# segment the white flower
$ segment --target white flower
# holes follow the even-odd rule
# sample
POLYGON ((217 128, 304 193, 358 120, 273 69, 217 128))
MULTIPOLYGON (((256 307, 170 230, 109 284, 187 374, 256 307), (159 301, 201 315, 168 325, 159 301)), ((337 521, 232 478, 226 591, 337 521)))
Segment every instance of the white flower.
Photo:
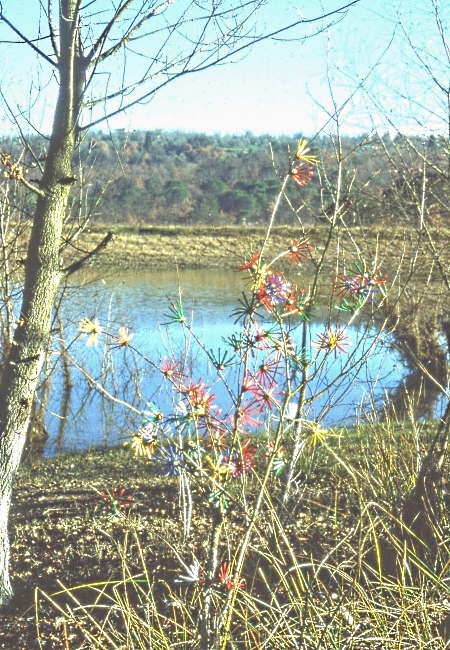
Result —
POLYGON ((183 564, 185 570, 187 575, 180 575, 178 579, 175 580, 175 582, 181 582, 183 581, 195 583, 199 583, 203 581, 203 573, 200 565, 198 561, 194 561, 194 563, 190 566, 183 564))

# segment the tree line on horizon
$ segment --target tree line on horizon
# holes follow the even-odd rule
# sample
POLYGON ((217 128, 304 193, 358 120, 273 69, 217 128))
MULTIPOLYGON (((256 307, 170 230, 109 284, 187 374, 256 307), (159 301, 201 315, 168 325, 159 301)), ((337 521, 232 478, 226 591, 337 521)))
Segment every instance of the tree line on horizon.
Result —
MULTIPOLYGON (((89 214, 91 224, 120 224, 142 227, 156 225, 266 225, 271 216, 282 178, 288 168, 290 155, 301 135, 281 136, 255 135, 249 132, 241 135, 227 135, 161 130, 119 130, 111 132, 95 132, 82 143, 77 154, 76 164, 81 173, 72 180, 79 186, 70 207, 73 220, 89 214)), ((321 161, 320 170, 300 194, 295 184, 288 184, 283 202, 278 211, 278 223, 291 225, 300 217, 303 224, 311 225, 326 220, 335 212, 338 199, 340 215, 348 225, 366 226, 372 223, 407 222, 416 219, 424 191, 434 225, 445 223, 449 210, 447 201, 449 178, 443 171, 448 147, 445 139, 382 135, 342 136, 339 140, 327 135, 314 138, 310 150, 321 161)), ((13 151, 24 166, 29 180, 39 186, 37 167, 21 144, 2 137, 0 144, 3 151, 13 151)), ((14 204, 25 218, 31 214, 34 197, 29 195, 14 204)), ((45 160, 46 141, 37 137, 32 144, 45 160)))

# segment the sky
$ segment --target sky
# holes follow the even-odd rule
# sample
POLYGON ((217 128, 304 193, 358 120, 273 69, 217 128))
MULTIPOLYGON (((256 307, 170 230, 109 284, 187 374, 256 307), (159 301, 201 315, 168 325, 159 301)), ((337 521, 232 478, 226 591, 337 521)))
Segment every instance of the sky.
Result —
MULTIPOLYGON (((158 92, 152 101, 110 119, 108 128, 181 130, 214 133, 294 134, 299 132, 311 136, 319 132, 333 132, 338 124, 344 133, 357 134, 374 130, 394 132, 398 130, 413 132, 441 131, 446 128, 446 114, 441 112, 442 92, 430 78, 425 66, 433 66, 448 84, 449 66, 445 56, 445 39, 441 39, 432 15, 433 0, 360 0, 342 19, 318 35, 305 39, 319 24, 301 26, 284 34, 282 39, 261 42, 237 56, 229 63, 177 79, 158 92)), ((13 114, 32 104, 31 121, 43 132, 50 130, 56 88, 46 63, 36 67, 34 55, 23 46, 2 42, 13 38, 8 26, 0 24, 0 49, 5 68, 1 88, 13 114)), ((272 30, 303 18, 308 19, 341 6, 345 0, 269 0, 258 14, 259 28, 272 30)), ((39 23, 39 0, 3 0, 3 13, 29 37, 36 37, 39 23)), ((13 129, 6 110, 1 121, 4 130, 13 129)), ((133 63, 137 70, 147 50, 143 49, 133 63)), ((442 14, 444 24, 449 13, 446 2, 442 14)), ((108 70, 110 80, 114 78, 114 70, 108 70)), ((96 128, 107 128, 105 123, 96 128)))

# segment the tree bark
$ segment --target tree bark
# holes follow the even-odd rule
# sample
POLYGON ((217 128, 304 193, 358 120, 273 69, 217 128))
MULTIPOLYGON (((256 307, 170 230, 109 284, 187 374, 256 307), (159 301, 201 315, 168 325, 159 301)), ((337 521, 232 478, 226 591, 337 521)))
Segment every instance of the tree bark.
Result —
POLYGON ((0 384, 0 608, 11 599, 12 591, 9 576, 9 543, 7 526, 13 481, 19 464, 26 437, 36 386, 43 363, 45 350, 49 343, 51 318, 58 288, 62 275, 59 263, 59 253, 62 231, 72 178, 72 163, 77 137, 77 124, 85 80, 85 64, 80 52, 78 26, 78 13, 79 3, 75 0, 61 0, 60 41, 60 53, 58 61, 59 91, 45 169, 40 186, 41 192, 37 200, 33 225, 28 248, 21 311, 15 330, 11 349, 7 357, 0 384))

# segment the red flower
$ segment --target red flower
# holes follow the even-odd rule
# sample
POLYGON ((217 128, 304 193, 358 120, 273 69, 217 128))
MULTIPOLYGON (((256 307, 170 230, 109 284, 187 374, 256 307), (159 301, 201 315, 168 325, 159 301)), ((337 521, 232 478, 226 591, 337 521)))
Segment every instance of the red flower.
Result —
POLYGON ((291 245, 288 250, 289 252, 288 258, 291 263, 302 264, 309 256, 310 251, 314 249, 313 248, 306 239, 294 239, 291 245))
POLYGON ((238 266, 236 270, 239 271, 248 270, 252 271, 258 267, 258 262, 260 258, 261 253, 259 251, 254 253, 248 261, 238 266))
POLYGON ((356 278, 342 274, 340 275, 336 275, 335 279, 333 282, 333 288, 335 292, 338 297, 344 297, 345 295, 349 295, 353 297, 360 295, 361 290, 361 286, 356 278))
POLYGON ((363 269, 357 267, 359 274, 354 278, 358 283, 366 289, 372 288, 386 283, 386 276, 381 276, 380 273, 379 267, 373 264, 369 265, 365 265, 363 269))
POLYGON ((377 287, 386 283, 386 276, 381 276, 379 268, 373 264, 369 265, 356 263, 355 266, 358 273, 353 276, 349 276, 345 274, 337 275, 333 283, 336 294, 340 297, 349 295, 353 298, 367 298, 371 292, 378 291, 377 287))
POLYGON ((291 174, 294 181, 298 186, 302 187, 306 185, 312 179, 313 173, 313 167, 304 163, 301 163, 292 169, 291 174))
POLYGON ((260 350, 268 349, 270 346, 270 332, 260 326, 254 321, 253 331, 245 336, 245 342, 250 348, 260 350))
POLYGON ((243 392, 247 392, 254 393, 252 392, 258 389, 258 388, 257 384, 256 384, 254 379, 248 370, 246 370, 242 385, 242 390, 243 392))
POLYGON ((254 460, 247 455, 245 459, 238 452, 234 452, 232 458, 228 459, 227 469, 231 476, 235 478, 239 477, 244 473, 250 473, 253 462, 254 460))
POLYGON ((100 495, 101 499, 109 506, 110 506, 113 512, 120 510, 131 508, 133 497, 134 496, 127 492, 126 488, 122 487, 117 489, 113 488, 109 490, 101 492, 100 495))
POLYGON ((297 289, 296 287, 292 287, 291 293, 287 296, 286 301, 284 308, 285 312, 294 313, 298 313, 303 306, 303 298, 305 293, 305 289, 297 289))
POLYGON ((230 573, 230 564, 228 561, 224 561, 219 571, 218 576, 219 583, 227 589, 231 590, 235 588, 240 588, 245 589, 245 580, 239 577, 235 578, 230 573))
POLYGON ((256 292, 256 296, 259 302, 269 311, 273 311, 273 306, 286 301, 292 290, 292 285, 289 281, 285 279, 281 272, 274 273, 269 271, 265 277, 266 278, 261 279, 261 283, 256 292))

